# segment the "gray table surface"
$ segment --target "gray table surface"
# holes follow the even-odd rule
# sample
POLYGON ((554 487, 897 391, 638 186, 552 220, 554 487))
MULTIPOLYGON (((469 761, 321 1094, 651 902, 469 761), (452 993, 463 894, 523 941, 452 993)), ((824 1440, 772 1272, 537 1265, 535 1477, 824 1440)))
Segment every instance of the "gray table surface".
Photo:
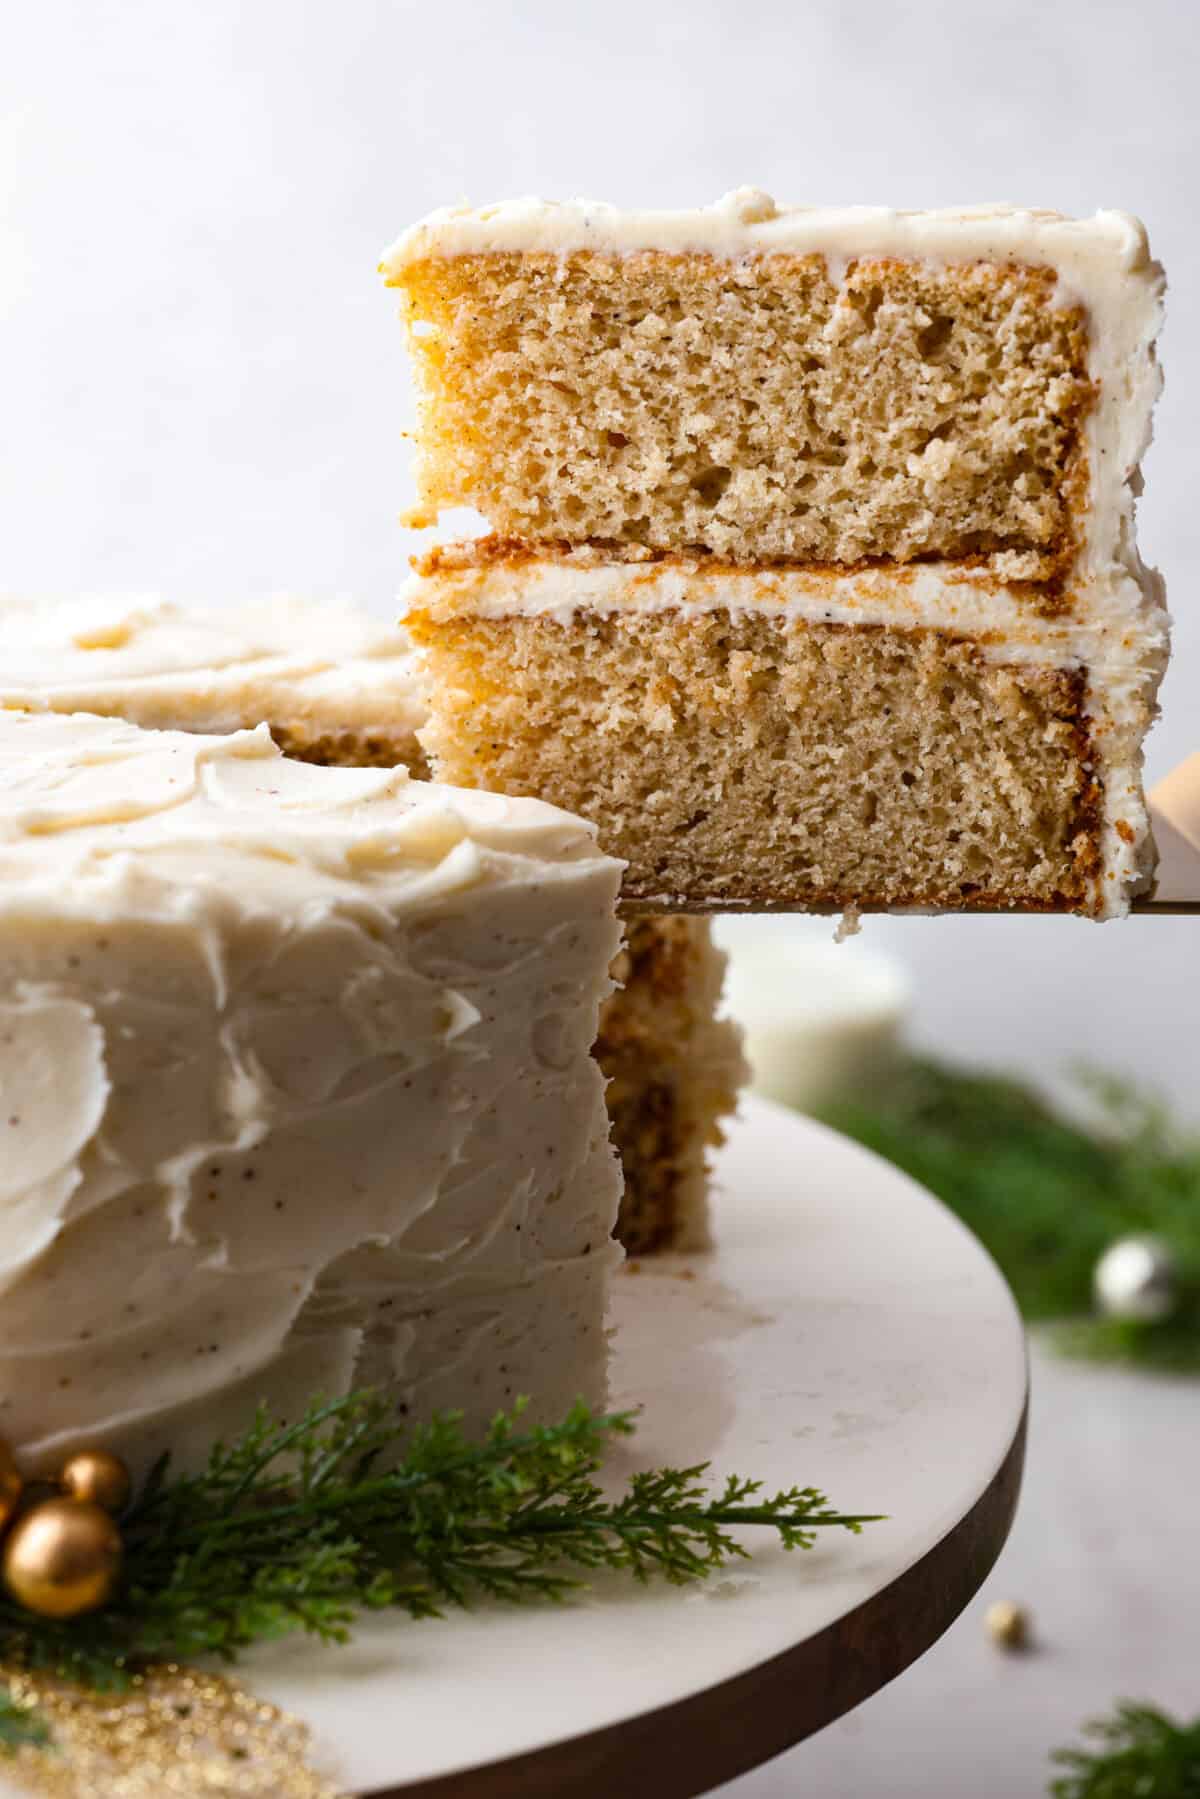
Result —
POLYGON ((1026 1799, 1047 1789, 1049 1749, 1074 1738, 1079 1723, 1120 1696, 1145 1698, 1190 1717, 1200 1710, 1200 1380, 1153 1377, 1062 1361, 1034 1344, 1030 1451, 1022 1503, 1009 1545, 978 1599, 925 1658, 889 1688, 823 1734, 722 1790, 732 1799, 869 1799, 876 1794, 893 1799, 1026 1799), (1001 1652, 987 1639, 982 1618, 989 1602, 1004 1598, 1026 1604, 1034 1614, 1036 1646, 1023 1655, 1001 1652))

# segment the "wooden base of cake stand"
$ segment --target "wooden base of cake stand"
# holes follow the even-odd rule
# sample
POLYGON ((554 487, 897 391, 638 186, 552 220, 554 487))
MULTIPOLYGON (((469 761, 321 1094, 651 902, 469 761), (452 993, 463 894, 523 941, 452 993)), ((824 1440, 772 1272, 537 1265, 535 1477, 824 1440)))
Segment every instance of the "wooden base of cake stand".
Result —
POLYGON ((1000 1274, 970 1234, 936 1200, 891 1167, 820 1126, 761 1101, 748 1101, 718 1160, 717 1247, 710 1254, 641 1261, 617 1279, 613 1402, 643 1407, 640 1429, 613 1464, 614 1479, 637 1467, 712 1461, 713 1471, 761 1477, 768 1488, 817 1484, 841 1510, 889 1514, 858 1537, 826 1532, 815 1550, 786 1554, 763 1537, 752 1560, 685 1590, 605 1579, 564 1607, 482 1610, 423 1624, 374 1617, 339 1651, 292 1642, 249 1656, 239 1671, 246 1684, 312 1725, 315 1761, 352 1794, 457 1799, 677 1799, 707 1791, 829 1724, 903 1671, 934 1643, 978 1591, 1007 1538, 1020 1484, 1027 1383, 1022 1326, 1000 1274))

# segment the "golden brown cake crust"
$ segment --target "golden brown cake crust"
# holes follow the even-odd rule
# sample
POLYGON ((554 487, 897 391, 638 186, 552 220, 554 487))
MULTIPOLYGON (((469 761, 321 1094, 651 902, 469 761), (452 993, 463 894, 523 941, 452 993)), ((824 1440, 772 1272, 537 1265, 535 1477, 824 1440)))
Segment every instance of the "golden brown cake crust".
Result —
POLYGON ((603 1008, 595 1054, 608 1080, 607 1102, 626 1183, 615 1234, 631 1255, 668 1248, 701 1248, 708 1242, 706 1151, 722 1141, 721 1120, 733 1110, 745 1072, 737 1027, 715 1015, 725 959, 714 950, 707 922, 697 918, 638 918, 627 925, 625 943, 612 972, 620 986, 603 1008))

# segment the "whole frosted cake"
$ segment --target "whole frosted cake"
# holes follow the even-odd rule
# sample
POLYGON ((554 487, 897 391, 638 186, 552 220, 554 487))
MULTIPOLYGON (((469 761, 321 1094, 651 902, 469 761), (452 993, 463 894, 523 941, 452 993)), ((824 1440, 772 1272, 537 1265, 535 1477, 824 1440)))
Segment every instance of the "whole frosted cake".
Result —
MULTIPOLYGON (((0 707, 91 711, 148 727, 218 733, 265 724, 288 754, 342 767, 404 764, 416 776, 428 771, 416 734, 427 716, 415 655, 401 632, 349 607, 282 598, 269 604, 204 611, 160 601, 83 600, 57 605, 0 599, 0 707)), ((732 1111, 745 1071, 737 1028, 719 1013, 724 963, 706 920, 682 918, 636 920, 614 967, 617 985, 602 1007, 595 1051, 605 1077, 613 1138, 625 1179, 616 1236, 630 1252, 702 1247, 708 1240, 708 1150, 720 1140, 720 1120, 732 1111)))
POLYGON ((1141 784, 1141 748, 1168 650, 1161 586, 1136 552, 1133 509, 1159 376, 1154 353, 1164 281, 1137 220, 1112 212, 1085 221, 1003 207, 928 213, 778 208, 766 194, 742 189, 708 210, 658 214, 528 201, 434 213, 384 256, 385 278, 400 291, 418 385, 418 524, 465 504, 486 515, 493 537, 428 554, 406 596, 406 626, 427 655, 432 716, 422 738, 441 779, 508 792, 536 792, 600 821, 603 845, 628 860, 627 899, 707 907, 992 906, 1115 915, 1149 882, 1154 860, 1141 784))
POLYGON ((246 1424, 259 1401, 293 1418, 318 1394, 374 1384, 414 1419, 454 1406, 474 1430, 524 1392, 540 1418, 557 1418, 578 1395, 600 1403, 605 1385, 604 1313, 620 1185, 592 1043, 619 938, 614 909, 620 866, 597 852, 590 828, 548 806, 412 782, 403 770, 317 768, 283 758, 265 729, 219 737, 152 732, 92 717, 0 712, 0 1089, 4 1096, 0 1270, 0 1427, 27 1470, 47 1469, 77 1445, 99 1441, 141 1466, 164 1447, 185 1461, 246 1424))

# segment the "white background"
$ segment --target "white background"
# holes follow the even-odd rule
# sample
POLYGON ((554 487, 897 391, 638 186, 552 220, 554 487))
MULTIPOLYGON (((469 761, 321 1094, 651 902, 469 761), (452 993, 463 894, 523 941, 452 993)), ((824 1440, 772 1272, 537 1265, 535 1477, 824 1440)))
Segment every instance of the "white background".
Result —
MULTIPOLYGON (((402 430, 410 405, 394 303, 374 273, 379 250, 409 221, 437 203, 534 191, 646 204, 699 204, 742 182, 764 186, 785 201, 929 205, 1002 199, 1078 212, 1113 205, 1142 213, 1172 282, 1167 381, 1140 519, 1146 555, 1165 569, 1177 619, 1176 654, 1149 760, 1156 775, 1200 745, 1200 615, 1191 593, 1200 558, 1200 503, 1195 490, 1200 381, 1197 95, 1200 91, 1200 10, 1188 0, 991 5, 801 0, 627 0, 379 4, 364 0, 140 0, 2 1, 0 39, 0 590, 139 592, 221 604, 275 590, 354 595, 385 615, 412 546, 394 522, 409 495, 402 430)), ((1057 919, 868 921, 867 944, 903 955, 917 979, 917 1030, 945 1050, 1051 1072, 1079 1054, 1130 1069, 1200 1116, 1194 1040, 1200 934, 1188 919, 1100 927, 1057 919)), ((1042 1723, 1022 1735, 1020 1683, 1058 1678, 1053 1672, 996 1675, 965 1712, 945 1681, 976 1665, 948 1648, 843 1730, 753 1780, 755 1799, 797 1791, 819 1765, 818 1792, 1037 1792, 1042 1723), (894 1731, 904 1743, 905 1782, 890 1759, 894 1731)), ((1071 1661, 1084 1704, 1104 1704, 1118 1684, 1162 1693, 1172 1662, 1168 1636, 1157 1672, 1143 1633, 1136 1666, 1071 1661)), ((1031 1579, 1053 1559, 1048 1535, 1070 1525, 1044 1508, 1026 1515, 1031 1579)))
MULTIPOLYGON (((1166 392, 1148 465, 1141 533, 1148 558, 1165 568, 1177 618, 1176 655, 1149 761, 1159 774, 1200 744, 1200 613, 1190 592, 1200 558, 1196 473, 1200 380, 1197 94, 1200 90, 1200 11, 1188 0, 992 5, 794 0, 532 0, 413 5, 347 0, 4 1, 0 89, 0 590, 147 592, 222 604, 277 589, 356 596, 386 614, 412 546, 395 522, 407 498, 407 378, 393 299, 374 273, 379 251, 408 222, 437 203, 534 191, 653 204, 701 204, 740 182, 762 185, 786 201, 936 204, 1008 198, 1078 212, 1111 205, 1141 212, 1172 281, 1166 392)), ((1200 1113, 1190 1051, 1199 974, 1192 921, 1145 920, 1121 928, 1036 919, 871 923, 866 941, 902 953, 918 977, 920 1031, 950 1049, 1051 1070, 1081 1052, 1127 1066, 1200 1113)))

